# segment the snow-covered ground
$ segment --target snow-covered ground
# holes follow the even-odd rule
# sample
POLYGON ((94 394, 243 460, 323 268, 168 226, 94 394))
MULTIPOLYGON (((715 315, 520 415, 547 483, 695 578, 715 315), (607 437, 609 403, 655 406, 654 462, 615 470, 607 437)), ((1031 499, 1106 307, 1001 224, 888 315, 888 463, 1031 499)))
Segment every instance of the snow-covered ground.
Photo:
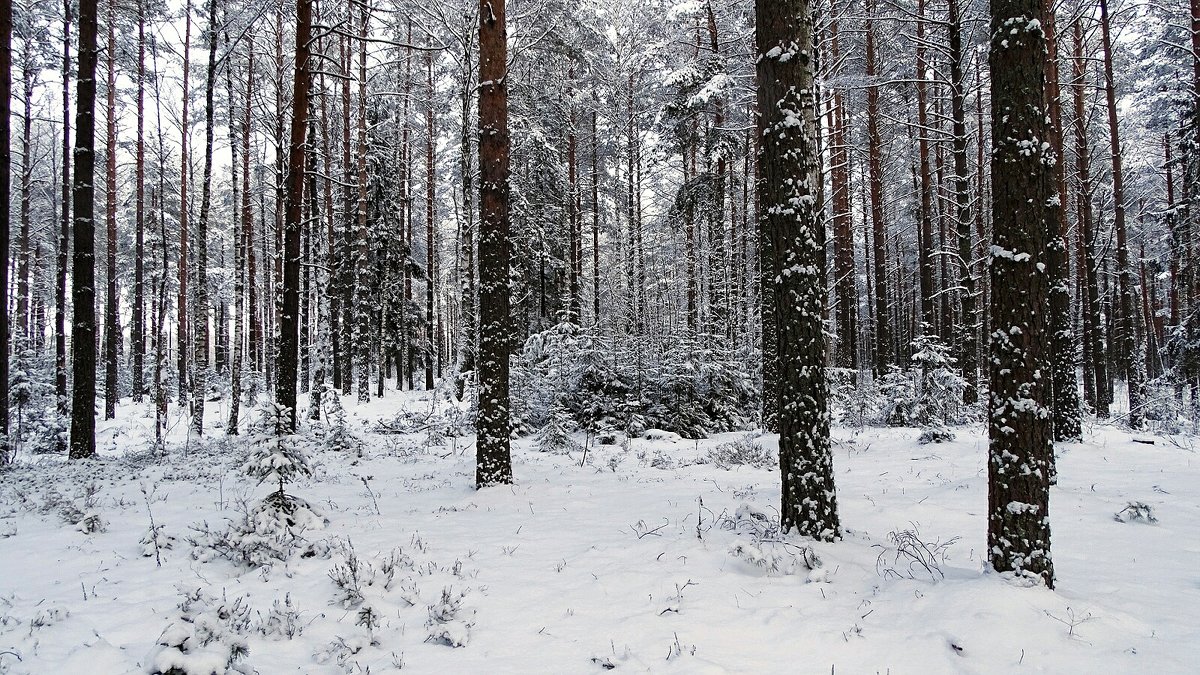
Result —
MULTIPOLYGON (((1060 448, 1059 483, 1051 497, 1056 590, 1020 587, 984 570, 986 479, 983 429, 961 430, 953 443, 921 446, 913 429, 836 430, 835 467, 845 539, 833 544, 770 541, 769 530, 780 492, 776 470, 696 462, 718 445, 745 437, 734 433, 699 443, 662 436, 557 456, 538 452, 530 439, 514 443, 515 486, 475 492, 472 438, 430 444, 428 434, 379 434, 369 430, 401 410, 428 411, 430 402, 416 394, 394 394, 358 408, 346 397, 350 426, 365 441, 362 453, 314 453, 314 475, 288 489, 317 507, 329 524, 305 534, 314 555, 264 569, 243 568, 223 558, 195 557, 187 539, 203 521, 214 529, 271 490, 240 473, 245 441, 184 443, 184 422, 175 420, 166 458, 145 455, 150 418, 126 404, 118 421, 99 423, 100 460, 80 463, 25 457, 0 477, 0 673, 145 673, 163 654, 155 646, 180 630, 197 630, 199 614, 249 647, 240 667, 261 673, 381 673, 399 668, 418 673, 586 673, 607 670, 694 673, 1200 673, 1200 459, 1190 444, 1159 439, 1149 446, 1114 427, 1090 428, 1089 442, 1060 448), (152 515, 174 546, 157 559, 143 543, 152 515), (1133 501, 1149 505, 1157 522, 1121 522, 1113 517, 1133 501), (355 566, 359 595, 351 597, 333 581, 355 566), (63 519, 96 515, 106 526, 90 534, 63 519)), ((225 412, 210 404, 212 429, 225 412)), ((753 439, 773 452, 774 437, 753 439)))

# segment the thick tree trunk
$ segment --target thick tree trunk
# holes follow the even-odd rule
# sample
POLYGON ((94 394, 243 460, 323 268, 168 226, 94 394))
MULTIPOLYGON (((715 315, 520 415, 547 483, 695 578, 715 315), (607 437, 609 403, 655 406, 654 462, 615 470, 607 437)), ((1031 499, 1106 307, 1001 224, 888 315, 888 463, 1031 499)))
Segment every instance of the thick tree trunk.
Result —
MULTIPOLYGON (((858 299, 856 288, 852 213, 850 199, 849 150, 847 145, 845 100, 840 89, 835 89, 832 96, 831 125, 831 178, 835 286, 837 296, 836 321, 838 339, 835 363, 838 367, 856 369, 858 365, 857 352, 857 321, 858 299)), ((838 64, 841 60, 837 18, 830 23, 831 63, 838 64)))
POLYGON ((511 430, 509 412, 509 348, 511 324, 509 313, 509 226, 510 220, 507 36, 504 0, 480 0, 479 31, 479 139, 481 227, 479 246, 480 302, 480 324, 477 435, 477 487, 511 483, 513 479, 509 443, 511 430))
POLYGON ((83 459, 95 456, 96 341, 94 229, 94 114, 96 91, 96 70, 98 57, 97 34, 97 0, 80 0, 79 5, 79 61, 76 94, 76 139, 74 153, 73 220, 72 297, 73 309, 72 332, 72 407, 69 455, 71 459, 83 459))
POLYGON ((992 297, 990 354, 988 553, 994 570, 1037 579, 1051 587, 1054 582, 1048 511, 1052 445, 1049 381, 1043 375, 1051 360, 1047 316, 1050 279, 1046 264, 1047 220, 1053 216, 1052 154, 1042 142, 1050 133, 1046 104, 1045 37, 1037 21, 1046 14, 1044 0, 991 0, 991 41, 989 58, 992 74, 992 120, 993 232, 990 256, 992 297))
POLYGON ((825 341, 821 317, 825 298, 824 261, 825 230, 818 195, 821 180, 817 158, 818 112, 814 91, 813 18, 806 0, 757 0, 757 74, 762 128, 761 237, 771 240, 774 257, 761 262, 773 275, 770 290, 775 298, 778 336, 775 351, 763 357, 775 361, 780 374, 779 407, 779 447, 782 484, 781 525, 784 531, 828 541, 841 536, 834 484, 824 365, 825 341))

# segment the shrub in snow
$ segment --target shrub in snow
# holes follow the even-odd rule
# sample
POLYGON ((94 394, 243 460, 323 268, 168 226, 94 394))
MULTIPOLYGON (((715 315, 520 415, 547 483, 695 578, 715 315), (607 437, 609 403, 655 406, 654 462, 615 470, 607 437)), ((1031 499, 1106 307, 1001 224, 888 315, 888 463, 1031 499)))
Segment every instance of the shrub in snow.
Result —
POLYGON ((919 444, 940 443, 951 442, 957 437, 951 430, 942 425, 934 424, 924 428, 918 439, 919 444))
POLYGON ((747 466, 760 469, 774 469, 779 465, 776 453, 764 447, 751 434, 747 434, 734 441, 722 443, 713 448, 709 449, 704 458, 705 462, 713 464, 723 469, 728 470, 736 466, 747 466))
POLYGON ((168 535, 164 532, 164 525, 159 524, 148 527, 146 532, 139 541, 142 557, 153 557, 161 555, 161 551, 173 549, 176 538, 172 536, 168 535))
MULTIPOLYGON (((337 589, 335 596, 335 602, 345 610, 357 610, 357 625, 373 630, 379 626, 382 599, 399 584, 398 573, 415 568, 413 560, 398 548, 382 559, 365 560, 358 556, 351 543, 347 540, 335 548, 341 560, 333 565, 328 575, 337 589)), ((415 588, 403 588, 399 598, 411 606, 415 604, 417 593, 415 588)))
POLYGON ((463 602, 466 596, 465 591, 456 592, 450 587, 445 587, 442 592, 440 600, 436 603, 428 606, 428 619, 425 626, 430 630, 426 642, 442 643, 454 647, 465 647, 469 642, 472 628, 474 624, 474 611, 464 607, 463 602))
POLYGON ((302 437, 295 434, 284 434, 278 432, 285 427, 285 417, 291 413, 288 408, 269 402, 263 408, 250 440, 250 450, 243 466, 244 473, 258 479, 260 484, 266 482, 278 484, 278 489, 272 497, 282 509, 289 498, 285 491, 286 485, 302 477, 311 476, 311 469, 302 437))
POLYGON ((326 522, 303 500, 291 496, 284 502, 287 510, 281 509, 271 497, 254 506, 244 501, 238 503, 239 512, 238 517, 229 521, 224 528, 212 529, 207 522, 192 526, 194 534, 190 538, 193 558, 205 562, 220 556, 238 564, 256 568, 269 566, 289 560, 299 550, 305 558, 321 554, 321 542, 309 542, 304 535, 309 531, 322 529, 326 522))
POLYGON ((945 563, 949 547, 958 542, 958 536, 945 541, 940 540, 926 541, 920 537, 919 530, 914 526, 910 529, 889 532, 887 536, 888 543, 875 545, 880 551, 876 561, 877 572, 884 577, 901 577, 911 579, 928 576, 931 581, 937 581, 945 577, 942 567, 945 563))
POLYGON ((362 458, 363 444, 362 440, 355 435, 348 425, 344 412, 340 411, 331 415, 331 422, 325 430, 321 444, 323 450, 335 453, 353 453, 362 458))
POLYGON ((568 454, 573 451, 581 449, 580 444, 571 438, 570 433, 576 425, 565 407, 556 403, 551 410, 548 420, 538 433, 535 442, 535 446, 539 451, 551 454, 568 454))
MULTIPOLYGON (((721 528, 747 536, 736 541, 729 547, 728 554, 767 575, 790 575, 802 571, 812 572, 821 568, 821 561, 812 548, 788 542, 782 535, 779 518, 768 513, 749 503, 742 503, 731 517, 724 515, 718 521, 721 528)), ((810 580, 817 580, 810 574, 810 580)))
POLYGON ((266 616, 262 617, 256 632, 271 640, 278 641, 289 640, 301 634, 303 629, 298 610, 292 602, 290 594, 286 594, 282 602, 278 599, 274 600, 271 608, 266 616))
POLYGON ((1114 520, 1125 523, 1136 522, 1151 524, 1156 523, 1158 519, 1156 517, 1151 506, 1145 503, 1138 501, 1131 501, 1121 510, 1114 514, 1114 520))
POLYGON ((185 592, 183 601, 179 605, 180 615, 160 636, 156 647, 148 659, 150 675, 252 675, 255 671, 242 661, 250 654, 245 640, 251 625, 250 609, 243 596, 230 601, 227 597, 216 598, 201 589, 185 592))

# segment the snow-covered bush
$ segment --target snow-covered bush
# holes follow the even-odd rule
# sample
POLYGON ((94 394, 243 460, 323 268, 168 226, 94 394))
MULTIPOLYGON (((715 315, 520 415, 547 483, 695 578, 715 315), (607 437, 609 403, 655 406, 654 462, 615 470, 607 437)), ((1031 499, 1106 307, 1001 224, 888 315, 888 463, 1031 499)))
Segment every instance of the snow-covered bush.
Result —
POLYGON ((259 421, 255 426, 250 441, 250 449, 242 469, 247 475, 258 479, 259 483, 270 482, 278 485, 277 491, 267 500, 274 500, 281 510, 287 510, 290 498, 285 491, 286 485, 302 477, 312 476, 304 438, 296 434, 284 434, 279 431, 285 428, 285 417, 291 414, 288 408, 269 402, 262 408, 259 421))
POLYGON ((321 441, 321 448, 327 452, 340 453, 354 453, 361 458, 364 445, 362 441, 349 427, 344 412, 339 411, 330 416, 330 423, 325 429, 321 441))
POLYGON ((440 601, 428 606, 428 618, 426 625, 429 631, 427 641, 444 644, 454 647, 464 647, 469 643, 474 622, 474 610, 464 607, 465 591, 455 592, 451 586, 443 589, 440 601))
POLYGON ((570 437, 571 430, 576 426, 566 408, 559 404, 553 404, 548 420, 538 433, 535 442, 535 447, 541 452, 564 455, 581 448, 579 443, 570 437))
POLYGON ((937 539, 929 542, 922 539, 917 528, 914 524, 910 529, 890 531, 887 536, 887 543, 874 546, 880 550, 876 564, 877 572, 884 577, 901 577, 911 579, 928 576, 931 581, 943 579, 945 575, 942 569, 946 561, 948 549, 958 541, 958 536, 944 541, 937 539))
POLYGON ((713 464, 723 469, 728 470, 736 466, 747 466, 760 469, 775 469, 779 463, 776 453, 760 444, 753 435, 747 434, 736 440, 719 444, 709 450, 703 459, 707 463, 713 464))
POLYGON ((718 521, 719 527, 743 535, 728 548, 728 555, 767 575, 791 575, 800 572, 808 573, 810 580, 825 580, 825 574, 813 575, 821 568, 822 562, 811 547, 791 543, 782 535, 779 519, 748 503, 742 503, 733 516, 723 515, 718 521))
POLYGON ((940 424, 932 424, 922 429, 922 432, 918 438, 918 444, 940 443, 951 442, 957 437, 950 429, 940 424))
POLYGON ((266 615, 262 617, 256 630, 263 636, 275 641, 289 640, 303 633, 303 625, 300 619, 300 612, 292 602, 290 594, 286 594, 282 602, 278 599, 274 600, 271 608, 266 615))
POLYGON ((1152 524, 1158 521, 1151 506, 1143 502, 1137 501, 1130 501, 1124 508, 1114 514, 1114 521, 1126 523, 1137 522, 1141 523, 1152 524))
POLYGON ((164 630, 148 659, 148 668, 151 675, 251 675, 256 671, 243 661, 250 653, 245 639, 251 628, 251 611, 243 595, 231 600, 226 597, 217 598, 200 589, 186 591, 179 606, 180 616, 164 630))

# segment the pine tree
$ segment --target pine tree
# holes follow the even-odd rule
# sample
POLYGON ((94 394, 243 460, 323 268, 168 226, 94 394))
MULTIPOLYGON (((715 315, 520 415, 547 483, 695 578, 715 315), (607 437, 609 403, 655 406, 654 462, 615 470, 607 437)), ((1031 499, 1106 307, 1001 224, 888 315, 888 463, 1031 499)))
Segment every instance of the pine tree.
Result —
POLYGON ((507 32, 504 0, 480 0, 479 29, 479 98, 480 228, 479 254, 480 334, 478 349, 478 392, 476 485, 480 488, 500 484, 509 484, 513 480, 510 454, 509 373, 510 316, 509 311, 509 229, 510 219, 507 32))
POLYGON ((825 342, 823 328, 825 227, 817 197, 820 183, 817 143, 817 111, 815 98, 813 17, 807 0, 757 0, 758 91, 763 130, 760 163, 762 170, 760 223, 762 236, 771 240, 774 259, 762 262, 772 268, 777 332, 775 351, 763 356, 775 362, 779 372, 779 444, 782 485, 781 517, 783 530, 828 541, 841 535, 834 484, 824 365, 825 342))
POLYGON ((1044 0, 991 0, 991 41, 989 59, 992 75, 992 120, 993 232, 990 259, 992 295, 990 352, 988 553, 994 570, 1038 578, 1050 587, 1054 583, 1048 511, 1050 471, 1053 448, 1048 375, 1050 364, 1048 315, 1047 220, 1053 217, 1052 151, 1043 142, 1050 134, 1046 104, 1046 41, 1039 18, 1046 16, 1044 0))
POLYGON ((73 375, 70 453, 70 459, 83 459, 95 456, 96 342, 94 229, 94 114, 96 91, 96 69, 98 57, 97 32, 97 0, 79 0, 79 60, 77 81, 74 165, 73 210, 75 215, 73 224, 72 295, 73 309, 72 332, 72 363, 73 375))

